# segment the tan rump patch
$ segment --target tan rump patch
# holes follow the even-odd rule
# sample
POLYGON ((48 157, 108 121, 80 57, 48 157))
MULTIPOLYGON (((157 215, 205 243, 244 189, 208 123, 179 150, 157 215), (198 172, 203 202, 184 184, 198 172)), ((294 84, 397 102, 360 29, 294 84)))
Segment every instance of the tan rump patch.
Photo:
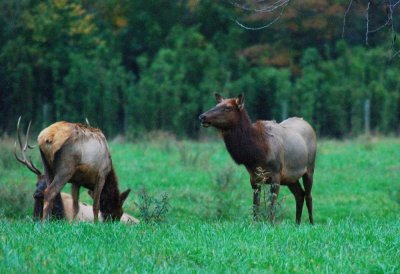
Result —
POLYGON ((53 124, 41 131, 38 137, 38 143, 41 150, 44 154, 47 160, 51 163, 53 162, 55 153, 60 149, 63 145, 71 136, 73 129, 73 124, 66 122, 62 121, 53 124))
POLYGON ((72 123, 61 121, 53 124, 41 131, 38 137, 38 141, 40 148, 44 154, 47 160, 51 163, 53 162, 55 153, 64 145, 67 140, 74 142, 91 139, 95 139, 101 142, 106 144, 106 140, 103 134, 99 129, 77 123, 72 123))

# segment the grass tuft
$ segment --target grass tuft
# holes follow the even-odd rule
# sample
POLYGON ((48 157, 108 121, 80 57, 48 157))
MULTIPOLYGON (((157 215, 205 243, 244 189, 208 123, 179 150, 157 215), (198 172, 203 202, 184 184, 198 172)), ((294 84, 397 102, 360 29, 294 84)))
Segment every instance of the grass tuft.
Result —
POLYGON ((148 223, 158 223, 166 221, 166 216, 170 209, 169 198, 167 193, 161 194, 160 198, 155 198, 151 196, 148 192, 144 186, 139 192, 139 201, 135 204, 139 211, 139 217, 143 222, 148 223))

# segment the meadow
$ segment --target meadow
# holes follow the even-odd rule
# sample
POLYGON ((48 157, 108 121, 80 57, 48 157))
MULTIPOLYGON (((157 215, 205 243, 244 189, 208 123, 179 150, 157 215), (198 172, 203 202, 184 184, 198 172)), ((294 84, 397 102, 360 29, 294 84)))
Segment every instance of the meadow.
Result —
MULTIPOLYGON (((12 155, 12 141, 3 140, 0 144, 0 213, 0 273, 43 272, 65 272, 80 273, 84 272, 143 273, 149 272, 210 273, 221 272, 256 273, 263 272, 286 273, 400 273, 400 140, 393 138, 378 138, 341 141, 323 140, 319 142, 313 192, 315 226, 308 224, 307 210, 303 211, 302 225, 295 225, 295 201, 287 187, 281 187, 279 215, 275 224, 252 221, 252 192, 245 167, 236 166, 230 158, 221 140, 204 142, 179 141, 169 136, 160 135, 155 138, 135 143, 110 143, 113 160, 119 179, 121 191, 131 187, 132 191, 125 205, 125 211, 141 219, 138 206, 141 189, 146 188, 148 195, 158 198, 164 193, 168 194, 170 207, 162 222, 149 224, 143 222, 139 225, 75 223, 56 222, 41 224, 33 222, 30 217, 35 176, 25 168, 17 164, 12 155), (14 216, 10 213, 13 207, 20 211, 14 216)), ((89 196, 82 189, 80 199, 91 203, 89 196)), ((39 165, 38 152, 34 151, 33 160, 39 165)))

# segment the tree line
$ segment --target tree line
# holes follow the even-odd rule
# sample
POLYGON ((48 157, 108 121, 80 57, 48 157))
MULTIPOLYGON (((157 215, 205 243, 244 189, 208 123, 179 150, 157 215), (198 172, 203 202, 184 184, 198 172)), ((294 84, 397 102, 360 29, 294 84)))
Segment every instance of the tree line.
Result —
POLYGON ((341 26, 347 1, 318 1, 302 5, 292 4, 277 23, 261 31, 248 31, 235 24, 232 19, 239 17, 251 24, 256 24, 264 18, 246 14, 226 1, 203 0, 199 1, 151 1, 89 0, 81 1, 51 0, 47 1, 29 0, 17 1, 5 0, 0 3, 0 107, 1 111, 0 134, 13 133, 19 115, 32 119, 34 128, 40 129, 57 120, 84 122, 87 117, 91 124, 99 127, 110 137, 121 134, 135 138, 146 132, 157 130, 168 131, 182 137, 198 138, 201 132, 197 116, 214 104, 213 92, 217 91, 226 96, 235 96, 243 92, 246 98, 246 107, 253 119, 274 119, 278 121, 290 116, 301 116, 310 122, 322 136, 335 137, 356 136, 364 131, 364 105, 367 99, 370 103, 370 129, 385 134, 400 132, 400 89, 398 60, 389 58, 393 40, 385 39, 385 31, 370 36, 368 48, 363 43, 364 24, 360 23, 364 14, 356 12, 347 18, 345 39, 341 39, 341 26))

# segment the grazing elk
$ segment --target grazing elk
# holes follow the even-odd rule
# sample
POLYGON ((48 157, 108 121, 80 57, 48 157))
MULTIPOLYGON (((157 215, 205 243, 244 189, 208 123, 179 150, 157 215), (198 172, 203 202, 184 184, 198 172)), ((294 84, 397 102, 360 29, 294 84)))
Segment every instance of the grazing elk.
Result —
MULTIPOLYGON (((23 146, 20 131, 20 122, 21 118, 20 116, 17 126, 17 133, 18 141, 22 156, 22 158, 19 158, 16 153, 16 143, 14 154, 16 159, 24 165, 37 176, 36 189, 33 195, 34 201, 34 210, 33 215, 34 219, 41 219, 43 215, 44 197, 44 193, 47 187, 47 182, 45 177, 39 169, 35 167, 31 160, 27 160, 26 153, 27 149, 33 149, 28 143, 31 123, 30 122, 27 130, 25 143, 23 146)), ((89 205, 79 202, 79 209, 76 215, 73 211, 73 199, 71 195, 64 193, 58 193, 55 197, 53 207, 48 216, 52 219, 66 219, 69 221, 76 220, 85 222, 94 220, 93 208, 89 205)), ((121 216, 121 222, 126 223, 140 223, 137 219, 125 213, 121 216)), ((104 219, 100 211, 100 220, 103 221, 104 219)), ((91 191, 88 193, 93 197, 91 191)))
POLYGON ((130 189, 122 193, 119 192, 118 185, 118 181, 113 167, 108 145, 105 137, 100 130, 83 124, 61 121, 53 124, 43 130, 38 136, 38 140, 42 161, 45 168, 45 172, 48 185, 44 193, 44 205, 42 221, 44 221, 52 207, 55 198, 68 181, 71 183, 74 216, 78 213, 79 201, 79 190, 81 186, 93 191, 93 207, 94 221, 98 222, 98 213, 101 211, 105 220, 110 220, 115 221, 120 219, 123 214, 122 206, 130 191, 130 189))
MULTIPOLYGON (((271 208, 274 208, 281 185, 287 185, 294 196, 296 201, 296 222, 300 224, 304 199, 306 202, 310 223, 313 224, 312 199, 311 193, 316 153, 316 135, 312 127, 301 118, 290 118, 278 124, 274 121, 259 121, 252 123, 244 107, 244 98, 242 94, 235 98, 224 99, 219 94, 215 94, 217 105, 213 108, 199 116, 202 126, 207 127, 212 126, 218 129, 221 133, 228 151, 233 159, 237 164, 245 166, 250 175, 250 182, 253 189, 254 216, 257 220, 260 203, 260 197, 259 170, 262 169, 268 176, 267 183, 271 184, 272 197, 271 202, 271 208), (303 181, 304 191, 299 182, 301 177, 303 181)), ((271 209, 271 218, 274 219, 274 211, 271 209)))

